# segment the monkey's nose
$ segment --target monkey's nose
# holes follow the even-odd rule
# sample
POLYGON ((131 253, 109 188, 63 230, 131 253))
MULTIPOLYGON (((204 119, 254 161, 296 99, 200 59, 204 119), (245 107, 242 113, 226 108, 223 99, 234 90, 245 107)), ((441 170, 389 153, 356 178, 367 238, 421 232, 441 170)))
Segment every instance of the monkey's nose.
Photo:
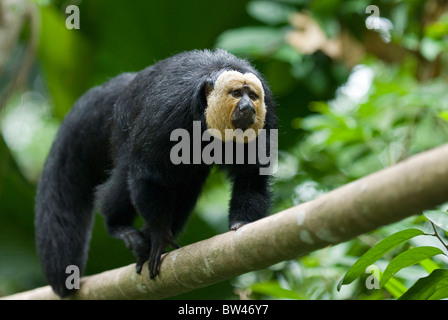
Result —
POLYGON ((250 127, 255 121, 255 109, 252 104, 247 103, 249 104, 240 104, 235 110, 232 115, 232 122, 233 126, 237 129, 241 129, 244 131, 250 127))
POLYGON ((255 114, 255 109, 252 103, 248 102, 250 103, 242 103, 238 104, 238 108, 241 114, 242 113, 255 114))

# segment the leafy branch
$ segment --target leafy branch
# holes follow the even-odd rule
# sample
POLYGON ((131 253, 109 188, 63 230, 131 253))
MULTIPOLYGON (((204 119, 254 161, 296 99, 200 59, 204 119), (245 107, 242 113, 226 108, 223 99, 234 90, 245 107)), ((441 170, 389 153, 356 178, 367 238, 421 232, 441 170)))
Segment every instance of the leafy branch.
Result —
MULTIPOLYGON (((447 251, 447 253, 433 246, 423 246, 415 247, 401 253, 392 259, 383 273, 380 278, 380 287, 385 286, 390 279, 399 271, 405 268, 416 264, 440 254, 442 254, 448 257, 448 247, 439 235, 437 231, 438 227, 448 232, 448 214, 441 211, 430 211, 423 213, 431 225, 434 233, 426 233, 417 229, 408 229, 397 232, 384 239, 366 252, 348 271, 342 280, 338 283, 338 290, 344 285, 349 284, 361 276, 365 271, 370 266, 385 254, 399 245, 417 236, 429 236, 436 237, 447 251)), ((436 297, 439 299, 448 297, 448 286, 445 278, 439 276, 442 274, 448 274, 448 270, 436 269, 428 276, 419 280, 410 288, 400 295, 400 299, 433 299, 436 297), (423 285, 426 289, 422 290, 423 285), (434 290, 437 286, 438 290, 434 290)))

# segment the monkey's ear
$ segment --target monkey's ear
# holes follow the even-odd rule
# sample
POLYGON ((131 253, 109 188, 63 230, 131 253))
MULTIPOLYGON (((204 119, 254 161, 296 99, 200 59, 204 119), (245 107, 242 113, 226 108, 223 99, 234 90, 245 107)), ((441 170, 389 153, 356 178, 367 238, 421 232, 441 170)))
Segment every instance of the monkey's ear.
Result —
POLYGON ((208 81, 205 85, 204 93, 205 91, 205 97, 207 98, 209 94, 210 94, 213 89, 213 85, 209 82, 208 81))
POLYGON ((192 111, 195 116, 195 118, 199 119, 202 118, 202 117, 207 106, 207 97, 209 93, 213 90, 213 81, 211 78, 207 77, 198 82, 192 102, 192 111))

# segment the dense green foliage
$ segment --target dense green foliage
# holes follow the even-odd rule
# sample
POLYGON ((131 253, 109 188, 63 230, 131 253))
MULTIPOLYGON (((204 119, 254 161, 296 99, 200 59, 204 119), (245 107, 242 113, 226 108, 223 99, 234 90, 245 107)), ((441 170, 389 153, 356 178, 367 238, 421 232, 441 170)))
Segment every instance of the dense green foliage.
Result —
MULTIPOLYGON (((279 119, 279 167, 274 184, 275 198, 273 213, 309 200, 337 187, 398 162, 414 154, 448 142, 448 54, 448 12, 434 1, 347 1, 267 0, 212 2, 207 0, 179 1, 175 4, 161 1, 84 1, 79 4, 81 22, 79 30, 68 30, 65 25, 65 1, 37 1, 35 9, 41 20, 40 39, 34 66, 29 74, 26 89, 18 88, 10 96, 1 116, 0 170, 0 296, 45 284, 34 248, 33 233, 33 199, 36 182, 58 125, 75 100, 87 89, 121 72, 139 70, 155 61, 184 50, 219 47, 250 59, 268 80, 277 98, 279 119), (378 30, 368 30, 366 8, 371 4, 377 5, 382 19, 378 30), (298 26, 298 12, 308 12, 307 25, 316 24, 322 32, 314 33, 298 26), (352 39, 334 51, 329 50, 329 42, 348 36, 352 39), (313 41, 319 42, 313 49, 306 46, 313 41), (304 46, 293 39, 304 39, 304 46), (373 40, 372 33, 384 41, 373 40)), ((320 250, 296 260, 289 261, 184 295, 183 298, 320 299, 385 299, 389 298, 434 299, 447 298, 447 205, 384 228, 345 243, 320 250)), ((214 171, 179 243, 184 245, 227 231, 227 208, 229 186, 221 174, 214 171)), ((120 241, 111 239, 106 233, 101 216, 97 214, 86 273, 92 274, 134 262, 133 257, 120 241)), ((0 94, 5 94, 6 88, 25 56, 32 26, 24 25, 19 41, 9 52, 7 67, 0 79, 0 94)))

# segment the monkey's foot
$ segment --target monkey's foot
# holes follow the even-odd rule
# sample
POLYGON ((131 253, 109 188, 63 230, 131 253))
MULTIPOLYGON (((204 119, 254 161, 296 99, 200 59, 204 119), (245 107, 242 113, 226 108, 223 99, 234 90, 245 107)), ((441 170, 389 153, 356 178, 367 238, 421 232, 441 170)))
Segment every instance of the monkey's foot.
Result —
POLYGON ((145 261, 147 261, 150 251, 150 247, 147 240, 146 240, 141 232, 131 227, 127 228, 118 228, 114 230, 114 236, 118 238, 123 240, 127 248, 132 251, 137 260, 136 263, 136 271, 139 275, 141 273, 142 267, 145 261))
POLYGON ((167 232, 165 233, 159 233, 151 236, 151 248, 149 256, 149 268, 150 278, 153 279, 158 275, 160 269, 161 261, 161 257, 166 247, 170 246, 176 249, 181 248, 178 244, 174 242, 171 232, 167 232))

